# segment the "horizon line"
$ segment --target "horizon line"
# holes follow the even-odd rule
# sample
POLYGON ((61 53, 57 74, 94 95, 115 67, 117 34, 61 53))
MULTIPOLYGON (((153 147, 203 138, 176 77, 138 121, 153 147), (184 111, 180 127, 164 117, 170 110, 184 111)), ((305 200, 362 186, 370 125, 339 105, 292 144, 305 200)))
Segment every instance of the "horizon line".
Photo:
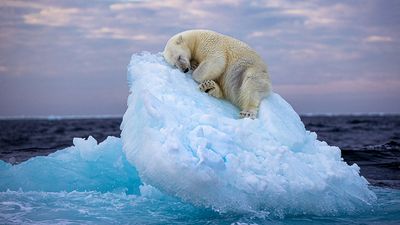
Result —
MULTIPOLYGON (((10 116, 0 116, 0 120, 24 120, 24 119, 28 120, 32 119, 39 120, 57 120, 80 119, 112 119, 123 118, 123 114, 105 114, 103 115, 50 115, 28 116, 24 115, 10 116)), ((336 116, 400 116, 400 112, 358 112, 354 113, 298 113, 299 116, 336 116)))

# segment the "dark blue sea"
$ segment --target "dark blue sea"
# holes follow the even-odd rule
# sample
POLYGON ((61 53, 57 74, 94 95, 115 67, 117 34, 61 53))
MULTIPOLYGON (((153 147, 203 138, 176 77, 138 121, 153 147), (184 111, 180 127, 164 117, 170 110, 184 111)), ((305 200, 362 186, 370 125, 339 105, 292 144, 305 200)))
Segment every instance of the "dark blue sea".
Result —
MULTIPOLYGON (((112 193, 96 189, 90 190, 90 185, 80 190, 72 190, 68 189, 68 183, 58 189, 51 189, 51 183, 46 185, 46 191, 30 190, 24 190, 12 185, 7 186, 7 179, 15 179, 8 174, 1 174, 4 168, 19 170, 24 164, 37 158, 43 159, 50 154, 73 145, 73 138, 77 137, 86 138, 91 134, 99 143, 109 136, 119 137, 122 118, 96 118, 74 119, 58 118, 36 119, 0 119, 0 159, 5 162, 0 167, 0 205, 0 224, 52 224, 56 223, 65 224, 400 224, 400 115, 361 115, 339 116, 301 116, 307 130, 316 132, 319 140, 325 141, 330 145, 338 146, 342 151, 342 157, 349 165, 356 163, 361 169, 361 173, 371 184, 370 188, 374 191, 378 198, 377 203, 370 211, 354 215, 324 216, 301 216, 277 218, 269 218, 265 216, 249 216, 232 213, 219 213, 212 210, 190 205, 172 197, 148 198, 135 196, 135 190, 130 192, 112 193)), ((32 170, 28 177, 25 171, 21 182, 31 182, 37 177, 44 179, 32 170)), ((92 171, 93 175, 93 182, 102 175, 92 171)), ((100 174, 102 169, 97 169, 100 174)), ((153 191, 147 190, 148 194, 153 191)))

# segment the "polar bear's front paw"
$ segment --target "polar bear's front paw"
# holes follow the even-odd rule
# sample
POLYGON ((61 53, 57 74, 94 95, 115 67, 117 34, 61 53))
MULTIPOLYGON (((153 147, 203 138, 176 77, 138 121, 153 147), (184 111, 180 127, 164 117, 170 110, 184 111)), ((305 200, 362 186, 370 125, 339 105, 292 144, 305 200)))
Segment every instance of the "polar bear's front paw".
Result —
POLYGON ((192 71, 196 70, 199 65, 200 64, 196 61, 192 60, 190 61, 191 69, 192 71))
POLYGON ((218 98, 222 98, 223 96, 222 92, 220 88, 216 82, 212 80, 206 80, 199 84, 199 89, 203 92, 205 92, 214 97, 218 98))
POLYGON ((257 115, 257 113, 253 111, 241 111, 240 114, 240 118, 247 118, 256 119, 257 115))
POLYGON ((199 89, 203 92, 209 93, 207 92, 209 92, 217 86, 215 82, 216 81, 210 80, 207 80, 203 81, 203 82, 199 84, 199 89))

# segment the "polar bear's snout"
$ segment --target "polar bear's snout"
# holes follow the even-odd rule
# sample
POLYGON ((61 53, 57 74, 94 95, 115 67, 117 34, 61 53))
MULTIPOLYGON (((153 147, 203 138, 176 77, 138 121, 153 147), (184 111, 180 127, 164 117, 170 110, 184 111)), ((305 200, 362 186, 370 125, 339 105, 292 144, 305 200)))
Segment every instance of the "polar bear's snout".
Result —
POLYGON ((185 73, 187 73, 189 71, 190 65, 191 64, 182 64, 178 63, 176 66, 178 69, 185 73))

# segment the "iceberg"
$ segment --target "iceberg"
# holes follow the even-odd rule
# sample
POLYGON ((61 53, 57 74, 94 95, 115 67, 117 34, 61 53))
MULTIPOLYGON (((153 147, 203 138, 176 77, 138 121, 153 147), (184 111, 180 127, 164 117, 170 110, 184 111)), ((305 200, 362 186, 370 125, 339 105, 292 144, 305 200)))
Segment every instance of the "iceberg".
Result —
POLYGON ((208 207, 220 212, 254 212, 265 211, 278 215, 293 214, 334 215, 338 213, 349 213, 364 209, 375 202, 376 196, 368 187, 368 181, 358 173, 360 169, 356 164, 350 165, 343 161, 339 148, 317 140, 317 134, 306 130, 298 115, 284 99, 274 92, 261 102, 258 119, 238 119, 239 110, 229 102, 211 97, 199 91, 190 74, 184 74, 166 64, 161 54, 144 53, 133 55, 128 68, 128 81, 130 92, 128 99, 128 108, 123 117, 121 137, 124 151, 127 159, 136 169, 143 182, 171 195, 198 206, 208 207))

